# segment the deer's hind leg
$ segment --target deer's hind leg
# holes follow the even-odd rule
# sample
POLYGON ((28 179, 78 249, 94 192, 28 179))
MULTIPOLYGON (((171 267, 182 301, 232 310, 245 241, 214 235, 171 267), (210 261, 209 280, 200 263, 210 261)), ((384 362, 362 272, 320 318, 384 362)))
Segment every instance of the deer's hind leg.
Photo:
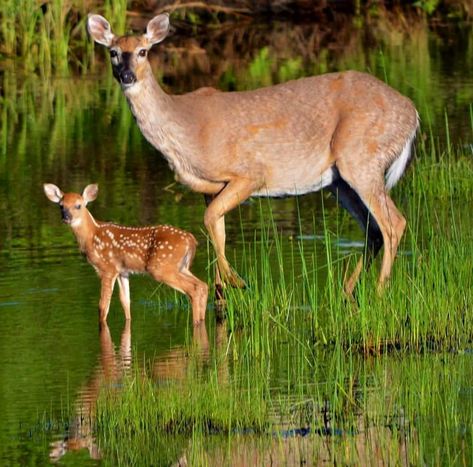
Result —
POLYGON ((406 220, 397 208, 387 192, 383 190, 370 198, 370 208, 378 222, 382 231, 385 248, 384 252, 382 265, 377 288, 381 289, 391 274, 392 267, 397 253, 398 247, 406 226, 406 220))
POLYGON ((344 172, 342 167, 338 166, 341 176, 349 185, 352 190, 357 194, 369 213, 369 218, 374 220, 370 234, 370 228, 368 223, 368 238, 372 237, 373 242, 374 251, 379 250, 378 244, 379 240, 379 233, 381 233, 384 247, 382 264, 378 282, 378 290, 381 290, 386 281, 390 276, 392 268, 397 252, 398 246, 404 232, 406 225, 406 220, 396 207, 394 203, 388 194, 384 185, 384 173, 378 173, 377 175, 375 170, 372 171, 372 179, 369 178, 370 171, 365 167, 362 174, 354 172, 344 172))
MULTIPOLYGON (((381 270, 378 283, 378 290, 382 287, 390 275, 400 241, 406 226, 406 220, 398 210, 386 191, 385 172, 391 165, 393 161, 393 154, 401 154, 405 146, 402 142, 403 137, 399 132, 395 124, 397 115, 382 113, 375 114, 373 108, 370 114, 360 116, 358 121, 342 119, 338 124, 333 136, 331 148, 339 175, 356 194, 369 213, 369 219, 374 219, 378 229, 374 228, 370 235, 369 224, 367 234, 377 239, 375 245, 379 242, 379 231, 382 237, 384 248, 381 270)), ((360 218, 367 217, 361 214, 364 208, 356 209, 360 214, 360 218)))
POLYGON ((208 292, 208 286, 189 271, 187 270, 180 270, 177 268, 169 268, 152 269, 150 271, 151 275, 158 281, 163 283, 180 292, 188 296, 191 302, 193 317, 193 321, 194 325, 198 325, 205 320, 205 316, 208 292))
POLYGON ((358 223, 365 234, 366 238, 366 248, 365 253, 359 260, 353 272, 344 285, 345 293, 351 297, 364 265, 367 270, 380 251, 383 244, 383 238, 382 233, 375 219, 357 193, 339 174, 338 169, 334 168, 334 178, 331 184, 326 189, 330 191, 336 198, 338 203, 350 213, 358 223))
POLYGON ((118 275, 118 280, 120 295, 120 299, 124 312, 126 320, 131 320, 130 303, 130 295, 129 280, 127 276, 122 275, 118 275))
POLYGON ((198 325, 205 320, 206 309, 208 296, 208 286, 202 281, 192 274, 189 268, 192 262, 195 252, 195 247, 188 247, 178 262, 174 258, 168 257, 157 260, 148 265, 148 272, 152 275, 154 279, 165 284, 182 293, 188 296, 191 302, 194 325, 198 325))

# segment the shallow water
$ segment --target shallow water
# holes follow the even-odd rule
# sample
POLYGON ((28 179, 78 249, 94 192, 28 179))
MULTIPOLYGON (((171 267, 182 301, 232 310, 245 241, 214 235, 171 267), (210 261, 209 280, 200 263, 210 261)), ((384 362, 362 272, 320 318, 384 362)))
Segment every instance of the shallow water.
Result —
MULTIPOLYGON (((94 271, 80 255, 71 232, 61 223, 59 210, 46 199, 42 191, 43 182, 53 182, 65 190, 81 190, 88 183, 99 182, 99 198, 89 208, 98 219, 134 225, 169 222, 194 232, 200 244, 193 271, 210 283, 213 274, 208 257, 209 248, 202 224, 204 205, 201 197, 174 183, 173 175, 161 157, 143 139, 107 67, 98 66, 93 75, 46 80, 36 76, 25 76, 12 64, 0 64, 2 105, 0 167, 0 385, 0 459, 5 465, 45 464, 54 449, 64 449, 63 440, 72 436, 71 408, 93 402, 104 373, 143 364, 154 369, 156 378, 180 379, 186 373, 188 346, 195 342, 212 354, 219 331, 215 326, 213 303, 209 304, 207 323, 210 338, 208 347, 205 336, 193 337, 187 302, 145 276, 131 278, 133 324, 128 337, 118 299, 114 297, 109 318, 110 335, 99 331, 97 321, 99 282, 94 271), (127 342, 120 352, 120 338, 127 342)), ((180 92, 205 84, 244 88, 315 72, 352 68, 372 71, 411 97, 418 106, 427 136, 429 125, 439 147, 445 148, 450 141, 471 151, 473 80, 471 72, 473 35, 468 27, 444 40, 443 34, 419 28, 411 39, 385 36, 383 41, 372 43, 355 37, 345 52, 325 46, 306 56, 290 40, 279 44, 288 28, 303 37, 308 26, 275 25, 267 52, 262 52, 266 30, 233 31, 208 39, 209 53, 180 61, 179 49, 167 51, 163 77, 170 91, 180 92), (221 63, 220 43, 238 42, 236 37, 247 37, 250 47, 221 63), (446 138, 446 114, 450 136, 446 138)), ((342 216, 332 201, 319 193, 299 199, 274 200, 269 202, 284 245, 297 240, 307 241, 307 257, 313 253, 309 245, 323 241, 321 202, 332 215, 325 221, 341 234, 333 254, 342 255, 363 249, 363 239, 355 223, 342 216)), ((236 463, 262 463, 279 456, 295 464, 301 459, 330 459, 330 454, 307 437, 278 436, 265 440, 239 436, 228 447, 225 440, 215 441, 206 452, 211 465, 233 457, 236 463)), ((250 201, 227 217, 228 256, 240 265, 243 245, 253 241, 260 224, 260 203, 250 201)), ((271 392, 287 404, 296 404, 306 389, 288 390, 286 384, 292 349, 282 347, 271 372, 271 392)), ((461 356, 448 358, 449 370, 464 373, 464 407, 472 411, 471 352, 461 356)), ((391 373, 393 386, 414 370, 405 361, 389 358, 373 363, 373 374, 366 370, 368 383, 381 370, 391 373)), ((438 357, 418 356, 415 371, 429 373, 438 363, 438 357)), ((80 464, 89 459, 88 449, 68 454, 68 462, 80 464)), ((317 255, 323 286, 327 260, 322 249, 317 255)), ((279 434, 305 427, 284 419, 279 434)), ((382 383, 373 380, 367 394, 374 394, 382 383)), ((322 374, 330 357, 319 361, 322 374)), ((293 261, 288 247, 283 261, 293 261)), ((276 254, 271 260, 275 269, 279 267, 276 254)), ((410 200, 400 199, 399 204, 405 207, 410 200)), ((186 39, 173 38, 177 46, 186 39)), ((232 375, 230 363, 227 369, 229 379, 232 375)))

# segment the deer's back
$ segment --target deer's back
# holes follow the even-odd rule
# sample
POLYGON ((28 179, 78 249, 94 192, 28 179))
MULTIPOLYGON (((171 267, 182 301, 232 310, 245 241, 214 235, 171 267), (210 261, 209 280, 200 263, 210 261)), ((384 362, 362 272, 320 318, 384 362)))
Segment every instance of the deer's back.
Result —
POLYGON ((99 222, 92 240, 92 244, 86 253, 89 260, 99 271, 116 271, 121 274, 146 272, 150 262, 168 261, 174 257, 176 263, 187 254, 188 250, 195 250, 197 243, 193 235, 187 232, 172 226, 166 225, 143 227, 135 227, 121 226, 116 224, 99 222))
POLYGON ((183 106, 208 124, 218 126, 227 134, 249 135, 257 133, 259 129, 275 129, 275 133, 295 135, 301 138, 313 138, 314 133, 321 135, 335 126, 340 118, 359 118, 364 115, 383 114, 385 119, 395 118, 401 120, 405 119, 410 120, 415 113, 415 108, 411 101, 392 88, 370 74, 353 71, 348 71, 304 78, 249 91, 231 92, 221 92, 207 88, 176 97, 182 101, 183 106))

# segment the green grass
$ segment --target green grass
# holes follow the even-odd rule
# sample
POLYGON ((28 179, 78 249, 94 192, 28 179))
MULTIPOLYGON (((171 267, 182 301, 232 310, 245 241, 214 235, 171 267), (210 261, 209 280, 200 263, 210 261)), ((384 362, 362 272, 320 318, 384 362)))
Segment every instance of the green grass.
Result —
MULTIPOLYGON (((124 465, 133 463, 173 462, 185 455, 192 464, 207 465, 224 464, 246 458, 263 458, 269 454, 274 461, 293 463, 303 459, 324 459, 332 463, 363 465, 382 462, 395 465, 405 462, 410 465, 467 465, 472 454, 473 418, 470 375, 473 368, 468 354, 441 353, 411 354, 402 358, 397 355, 387 355, 371 358, 335 349, 331 352, 307 353, 304 344, 288 335, 274 335, 271 357, 233 360, 225 351, 228 340, 209 357, 196 359, 192 354, 182 362, 186 368, 184 377, 168 380, 154 367, 156 360, 151 359, 145 371, 140 365, 121 383, 112 385, 99 397, 95 433, 106 463, 124 465), (292 430, 301 430, 297 436, 292 430)), ((244 355, 248 337, 240 335, 229 338, 240 350, 239 355, 244 355)), ((170 354, 169 366, 174 363, 170 354)))
POLYGON ((472 246, 471 219, 465 215, 464 207, 473 200, 473 162, 470 155, 444 154, 436 161, 421 150, 417 160, 400 186, 392 193, 408 220, 408 227, 395 263, 391 280, 381 296, 376 292, 376 282, 381 260, 376 261, 369 272, 363 275, 356 291, 357 303, 351 303, 343 294, 343 280, 347 269, 353 268, 358 255, 343 246, 339 238, 363 242, 363 235, 357 233, 347 215, 324 205, 333 202, 320 195, 320 218, 312 223, 312 236, 306 222, 300 222, 298 235, 290 237, 279 231, 279 226, 272 218, 272 203, 265 201, 257 201, 259 212, 259 228, 252 238, 243 238, 242 255, 237 267, 248 281, 249 290, 227 289, 228 319, 231 330, 241 329, 248 334, 249 346, 256 357, 270 347, 269 343, 280 330, 297 335, 301 341, 309 341, 313 347, 339 347, 366 352, 380 352, 392 349, 417 350, 435 349, 446 351, 471 346, 473 335, 473 319, 468 311, 472 302, 472 269, 467 259, 472 246))
POLYGON ((202 381, 196 373, 186 374, 181 381, 155 381, 135 375, 134 378, 126 379, 120 394, 120 416, 104 421, 105 414, 114 414, 115 398, 112 391, 109 397, 103 396, 104 403, 100 408, 98 415, 98 423, 103 425, 111 437, 116 432, 127 431, 130 436, 143 436, 155 429, 171 434, 189 435, 196 430, 204 434, 219 433, 229 433, 237 429, 250 428, 260 433, 264 426, 266 409, 262 403, 261 388, 251 387, 246 391, 231 383, 227 385, 218 380, 218 373, 215 369, 206 381, 202 381))
MULTIPOLYGON (((183 354, 169 356, 169 360, 154 361, 147 370, 137 369, 119 384, 114 383, 102 392, 97 403, 96 426, 99 443, 107 453, 115 452, 121 465, 129 464, 137 461, 141 464, 144 458, 153 459, 152 464, 163 458, 170 462, 169 455, 179 458, 179 449, 184 449, 188 437, 227 436, 248 430, 255 434, 264 432, 268 424, 267 417, 268 410, 264 402, 268 389, 268 379, 259 373, 256 381, 247 379, 248 369, 234 368, 230 379, 229 363, 223 347, 211 357, 204 351, 192 348, 192 343, 183 354), (119 447, 127 445, 126 450, 119 447)), ((260 372, 267 369, 260 366, 260 372)), ((252 368, 255 375, 259 372, 252 368)))

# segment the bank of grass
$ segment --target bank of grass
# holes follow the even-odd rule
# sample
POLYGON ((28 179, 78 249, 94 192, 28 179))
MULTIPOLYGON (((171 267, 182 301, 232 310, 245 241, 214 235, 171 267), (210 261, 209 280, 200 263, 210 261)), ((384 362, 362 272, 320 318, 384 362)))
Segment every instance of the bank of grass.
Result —
POLYGON ((266 409, 262 392, 268 387, 261 381, 256 381, 249 387, 231 383, 223 384, 217 380, 217 373, 210 375, 209 380, 201 380, 196 373, 189 374, 181 381, 156 382, 149 378, 138 376, 126 379, 120 393, 120 416, 113 417, 117 401, 114 396, 104 397, 98 419, 99 423, 106 412, 111 416, 104 425, 108 431, 125 431, 135 436, 144 436, 153 430, 158 429, 165 433, 188 435, 195 431, 205 434, 228 433, 241 429, 250 429, 256 432, 261 432, 265 424, 266 409))
POLYGON ((473 302, 472 271, 469 259, 473 240, 471 233, 472 222, 467 212, 473 197, 473 159, 471 154, 449 151, 430 158, 420 146, 415 163, 392 195, 408 220, 408 225, 388 286, 380 296, 375 289, 381 263, 379 258, 367 274, 363 274, 356 291, 356 303, 349 301, 343 293, 343 279, 349 269, 353 268, 362 249, 346 249, 343 240, 363 242, 363 238, 344 228, 344 214, 339 215, 337 223, 333 224, 334 210, 325 206, 329 201, 323 196, 319 197, 322 223, 312 225, 314 235, 309 237, 300 229, 298 239, 287 240, 272 217, 270 201, 259 201, 260 228, 252 238, 244 238, 238 267, 249 284, 249 290, 227 289, 227 313, 230 329, 247 332, 249 344, 256 355, 269 346, 276 330, 297 334, 300 339, 318 347, 340 346, 346 349, 377 353, 390 350, 407 350, 424 351, 430 349, 446 351, 464 349, 471 346, 473 335, 473 318, 469 311, 473 302))
MULTIPOLYGON (((224 437, 245 433, 260 434, 265 432, 269 426, 268 407, 265 402, 269 388, 268 367, 260 365, 258 370, 253 368, 251 380, 247 364, 235 369, 229 377, 229 363, 224 347, 211 359, 204 353, 196 353, 190 347, 188 357, 180 361, 179 378, 169 377, 166 363, 146 371, 138 370, 126 377, 120 385, 113 385, 102 391, 97 406, 96 425, 99 444, 106 454, 122 465, 143 464, 143 459, 148 459, 147 465, 168 465, 177 460, 187 448, 189 439, 203 439, 209 436, 224 437)), ((169 365, 174 366, 171 355, 169 365)))

